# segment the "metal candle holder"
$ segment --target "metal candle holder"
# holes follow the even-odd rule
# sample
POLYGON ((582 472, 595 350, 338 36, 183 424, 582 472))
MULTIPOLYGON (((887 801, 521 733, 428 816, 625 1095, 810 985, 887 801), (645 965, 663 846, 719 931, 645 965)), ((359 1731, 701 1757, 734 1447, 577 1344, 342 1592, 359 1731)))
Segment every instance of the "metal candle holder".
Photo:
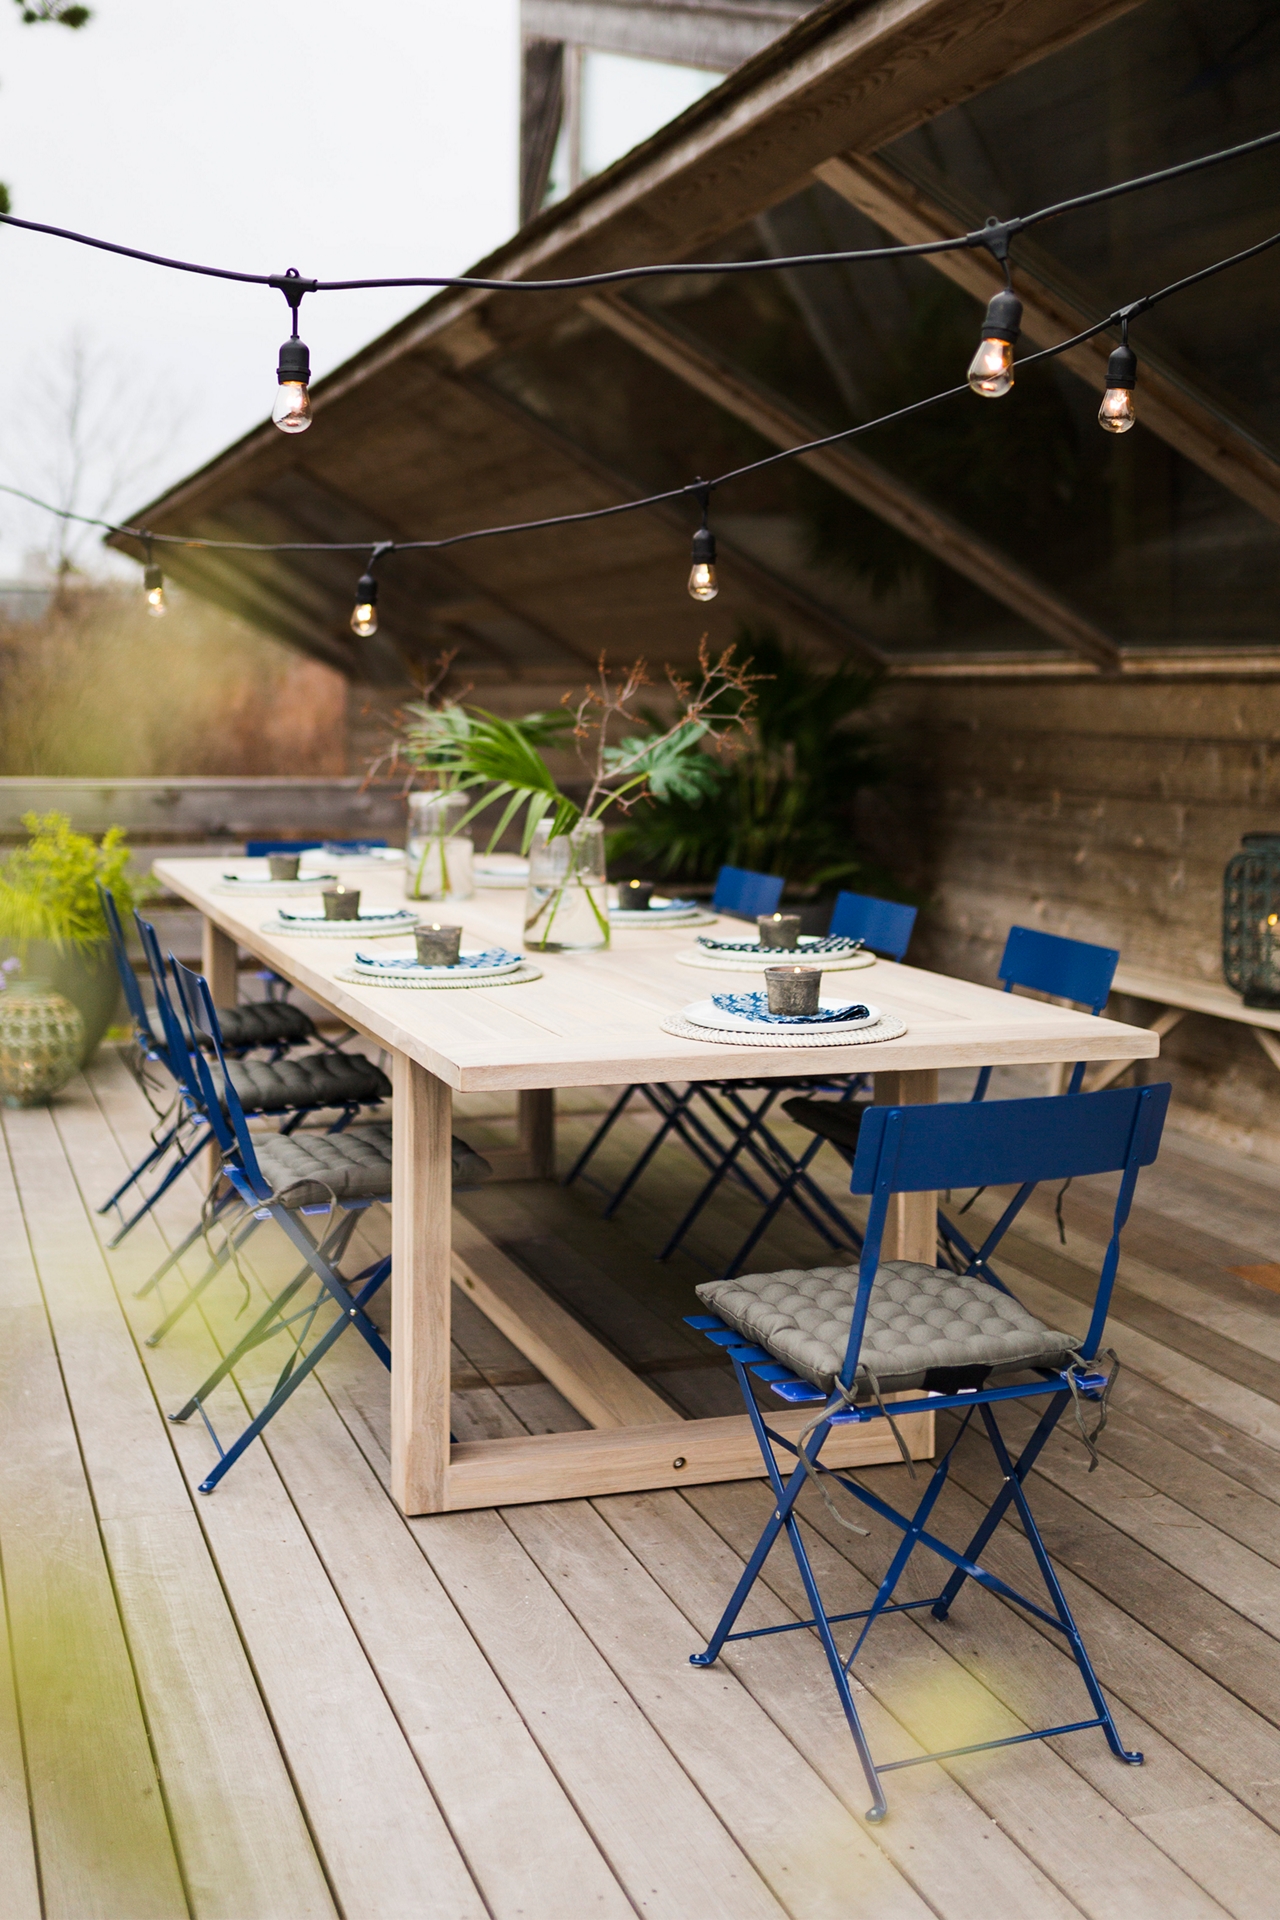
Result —
POLYGON ((418 963, 424 966, 452 966, 458 963, 463 930, 461 926, 432 923, 428 925, 420 924, 415 930, 418 963))
POLYGON ((298 880, 300 865, 300 854, 273 854, 268 856, 268 862, 270 878, 272 882, 289 882, 298 880))
POLYGON ((819 1012, 822 969, 810 966, 766 967, 765 978, 769 1011, 774 1014, 795 1015, 811 1015, 819 1012))
POLYGON ((628 910, 644 910, 650 908, 655 883, 639 879, 632 879, 619 884, 619 907, 628 910))
POLYGON ((776 913, 757 917, 760 945, 767 948, 794 951, 799 947, 801 920, 798 914, 776 913))
POLYGON ((321 895, 325 918, 332 921, 353 921, 358 919, 361 895, 360 889, 349 889, 339 885, 323 890, 321 895))

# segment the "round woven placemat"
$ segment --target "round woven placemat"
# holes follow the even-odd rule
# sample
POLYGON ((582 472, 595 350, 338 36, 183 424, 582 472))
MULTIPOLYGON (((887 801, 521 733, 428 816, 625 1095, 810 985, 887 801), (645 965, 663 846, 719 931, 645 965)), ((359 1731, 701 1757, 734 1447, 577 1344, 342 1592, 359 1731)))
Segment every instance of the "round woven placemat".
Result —
POLYGON ((411 936, 417 920, 413 922, 400 921, 384 923, 361 921, 325 921, 312 924, 303 924, 272 919, 259 925, 261 931, 283 937, 369 939, 396 935, 403 937, 411 936))
POLYGON ((768 966, 787 963, 816 965, 826 972, 861 969, 875 965, 875 954, 861 953, 842 956, 808 955, 802 950, 795 954, 781 952, 760 958, 731 954, 716 954, 703 949, 691 949, 674 956, 679 963, 704 970, 740 973, 758 973, 768 966))
POLYGON ((660 913, 647 914, 636 911, 627 918, 620 917, 618 911, 610 909, 610 925, 616 930, 654 929, 683 932, 693 928, 715 924, 719 916, 708 911, 698 910, 685 917, 668 919, 660 913))
POLYGON ((851 1033, 833 1034, 820 1028, 774 1027, 762 1023, 758 1031, 715 1029, 698 1025, 679 1015, 671 1015, 659 1022, 662 1030, 675 1036, 708 1044, 744 1045, 754 1047, 810 1048, 865 1044, 896 1039, 907 1033, 906 1023, 895 1017, 883 1015, 876 1021, 851 1033))
POLYGON ((486 978, 444 977, 424 978, 390 970, 384 975, 375 976, 349 968, 340 970, 335 977, 345 982, 367 986, 438 990, 477 989, 521 984, 542 978, 541 970, 525 961, 519 968, 507 973, 486 978))

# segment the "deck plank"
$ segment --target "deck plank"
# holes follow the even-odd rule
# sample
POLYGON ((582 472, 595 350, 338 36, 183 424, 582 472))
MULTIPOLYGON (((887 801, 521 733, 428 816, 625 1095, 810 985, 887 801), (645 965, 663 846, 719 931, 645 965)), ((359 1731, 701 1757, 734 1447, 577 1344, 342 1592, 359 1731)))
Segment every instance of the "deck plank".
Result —
POLYGON ((9 1151, 0 1156, 0 1278, 4 1331, 0 1344, 0 1533, 12 1656, 25 1748, 45 1912, 49 1920, 176 1920, 189 1912, 125 1637, 26 1232, 40 1202, 35 1129, 48 1115, 5 1115, 9 1151), (14 1180, 23 1180, 23 1207, 14 1180))

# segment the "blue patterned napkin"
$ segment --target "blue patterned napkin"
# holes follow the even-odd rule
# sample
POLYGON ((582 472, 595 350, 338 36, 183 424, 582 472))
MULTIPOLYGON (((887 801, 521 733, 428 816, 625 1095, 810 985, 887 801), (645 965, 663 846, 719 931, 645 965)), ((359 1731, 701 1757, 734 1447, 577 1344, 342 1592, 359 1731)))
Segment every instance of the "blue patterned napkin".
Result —
MULTIPOLYGON (((356 924, 361 922, 380 923, 394 920, 416 922, 417 916, 408 909, 377 909, 361 909, 356 924)), ((281 906, 277 911, 279 920, 311 925, 340 923, 327 922, 324 915, 313 911, 304 913, 290 911, 281 906)))
POLYGON ((865 1019, 870 1011, 866 1005, 852 1003, 806 1015, 775 1014, 769 1011, 767 992, 759 992, 712 995, 713 1004, 722 1011, 763 1023, 808 1026, 865 1019))
POLYGON ((800 949, 763 949, 757 941, 739 940, 719 940, 699 935, 698 944, 709 950, 751 954, 779 952, 801 952, 806 955, 845 955, 860 951, 864 946, 863 939, 844 936, 829 936, 814 940, 806 940, 800 949))
POLYGON ((414 957, 386 958, 357 952, 356 959, 359 964, 379 970, 410 972, 427 972, 479 970, 518 965, 521 957, 500 948, 479 953, 464 955, 451 967, 425 967, 414 957))

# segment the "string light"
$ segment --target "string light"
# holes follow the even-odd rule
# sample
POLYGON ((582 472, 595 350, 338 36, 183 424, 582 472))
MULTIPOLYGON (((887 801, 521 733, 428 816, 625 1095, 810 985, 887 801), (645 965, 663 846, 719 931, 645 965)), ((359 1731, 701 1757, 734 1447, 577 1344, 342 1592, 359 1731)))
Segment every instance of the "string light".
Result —
MULTIPOLYGON (((694 597, 710 599, 719 588, 714 576, 715 542, 705 521, 711 489, 925 412, 969 389, 957 384, 865 422, 772 453, 722 473, 710 482, 699 480, 601 507, 521 522, 475 528, 435 538, 378 543, 371 551, 369 568, 359 581, 352 628, 364 638, 377 631, 375 562, 382 554, 394 551, 439 551, 477 540, 547 530, 601 520, 694 497, 703 504, 703 525, 694 536, 694 570, 701 564, 708 568, 704 589, 694 597)), ((1023 367, 1067 353, 1119 325, 1123 341, 1110 355, 1107 392, 1100 417, 1110 431, 1125 431, 1133 422, 1132 383, 1136 376, 1136 359, 1127 343, 1128 320, 1188 288, 1280 245, 1280 231, 1126 305, 1062 341, 1023 356, 1016 364, 1023 367), (1103 418, 1109 399, 1120 410, 1122 425, 1103 418)), ((97 528, 142 546, 146 554, 144 585, 150 599, 154 584, 161 598, 150 610, 163 612, 163 582, 151 559, 151 542, 193 551, 264 554, 369 552, 367 541, 254 541, 210 539, 176 533, 162 534, 57 507, 17 487, 0 482, 0 492, 22 500, 58 518, 97 528)), ((270 282, 284 291, 292 306, 317 285, 291 273, 270 282)), ((996 325, 1011 318, 1011 307, 997 304, 1006 300, 1021 314, 1016 298, 1008 289, 991 301, 983 337, 985 345, 994 308, 996 325)), ((696 586, 691 572, 690 593, 696 586)))
POLYGON ((294 434, 307 430, 311 424, 312 414, 309 392, 310 366, 308 349, 298 336, 298 312, 303 294, 312 289, 313 283, 303 281, 296 268, 292 268, 274 282, 283 291, 291 309, 292 335, 280 346, 277 370, 278 391, 271 416, 273 422, 283 433, 294 434))
POLYGON ((378 582, 373 569, 383 555, 394 550, 394 542, 383 542, 376 544, 371 553, 368 566, 357 582, 354 605, 349 624, 353 633, 362 639, 372 637, 378 630, 377 602, 378 598, 378 582))
POLYGON ((1128 323, 1126 318, 1122 323, 1122 341, 1111 353, 1108 360, 1107 384, 1099 410, 1098 421, 1103 430, 1120 435, 1130 430, 1135 423, 1136 413, 1133 396, 1137 375, 1137 357, 1128 343, 1128 323))
POLYGON ((146 558, 144 570, 144 592, 148 615, 157 618, 164 617, 167 611, 167 605, 164 588, 163 571, 154 563, 151 542, 148 538, 145 543, 146 558))
POLYGON ((980 344, 967 370, 967 380, 972 391, 984 398, 1000 397, 1008 393, 1014 384, 1013 367, 1013 348, 1019 335, 1023 305, 1009 287, 993 296, 988 304, 980 344))
POLYGON ((704 603, 714 600, 719 590, 716 568, 716 540, 708 525, 710 486, 704 489, 702 497, 703 513, 702 525, 694 534, 692 544, 692 563, 687 585, 688 594, 697 602, 704 603))

